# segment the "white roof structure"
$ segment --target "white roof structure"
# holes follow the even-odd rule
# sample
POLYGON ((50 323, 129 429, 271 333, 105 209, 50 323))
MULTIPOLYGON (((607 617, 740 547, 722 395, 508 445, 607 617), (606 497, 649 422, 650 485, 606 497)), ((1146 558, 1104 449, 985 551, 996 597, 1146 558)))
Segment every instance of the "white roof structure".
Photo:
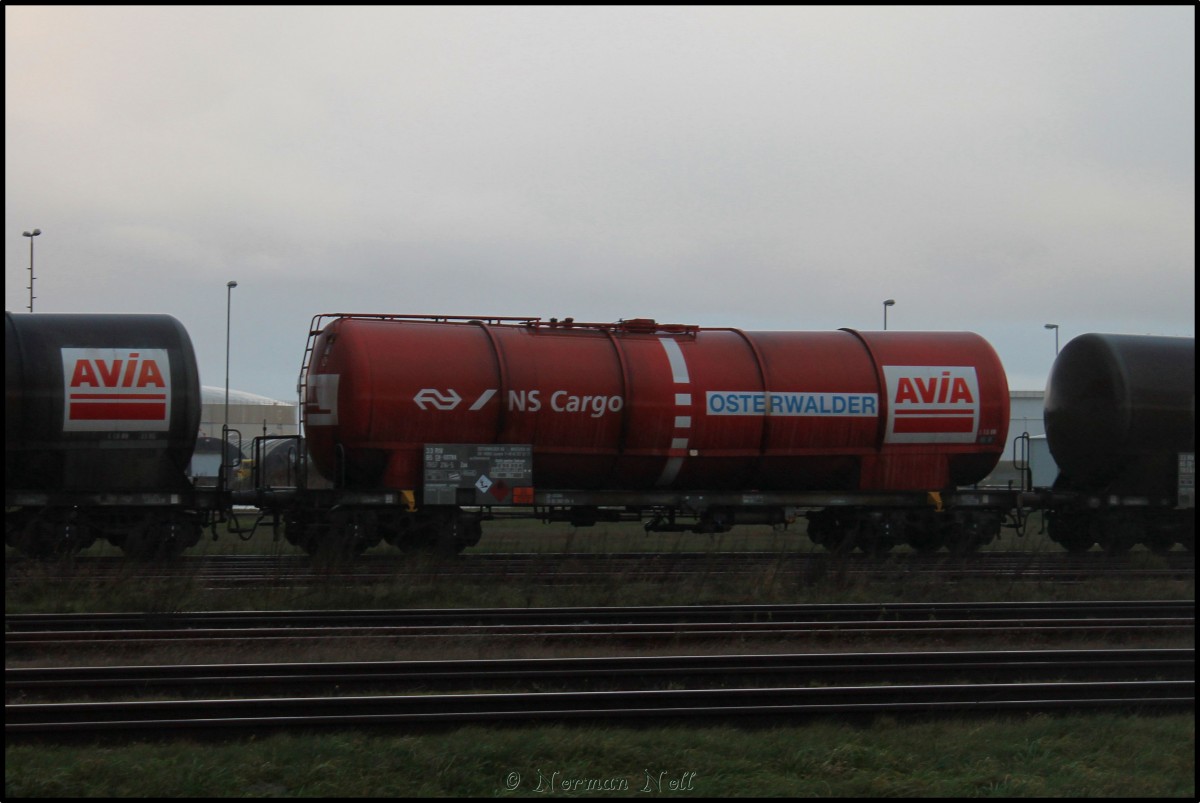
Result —
MULTIPOLYGON (((297 401, 286 402, 238 390, 229 389, 229 427, 241 433, 243 446, 248 448, 250 439, 259 435, 281 435, 296 434, 298 426, 297 401)), ((201 437, 221 437, 225 413, 225 391, 223 387, 201 386, 201 420, 199 433, 201 437)))
MULTIPOLYGON (((231 388, 229 392, 229 402, 231 406, 235 404, 244 405, 259 405, 274 406, 279 405, 295 407, 295 402, 285 402, 243 391, 236 390, 231 388)), ((201 386, 202 405, 215 404, 223 405, 225 401, 225 391, 224 387, 201 386)))

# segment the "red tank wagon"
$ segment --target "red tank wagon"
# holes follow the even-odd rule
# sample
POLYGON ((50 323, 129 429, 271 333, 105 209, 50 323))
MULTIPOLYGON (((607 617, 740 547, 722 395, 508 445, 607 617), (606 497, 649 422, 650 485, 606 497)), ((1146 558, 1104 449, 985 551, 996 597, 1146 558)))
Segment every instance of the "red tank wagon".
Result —
POLYGON ((948 509, 940 495, 979 481, 994 468, 1006 446, 1009 397, 1004 370, 991 345, 972 333, 910 332, 756 332, 658 323, 640 318, 606 325, 541 319, 335 315, 315 318, 304 370, 306 431, 314 464, 342 490, 407 492, 416 512, 429 507, 429 448, 468 444, 526 446, 532 462, 531 481, 494 483, 475 503, 534 504, 545 518, 565 518, 584 525, 601 518, 649 517, 651 528, 717 530, 748 521, 784 523, 806 509, 811 536, 826 543, 893 542, 904 539, 905 522, 940 513, 941 532, 968 527, 976 537, 1000 522, 989 510, 985 521, 948 509), (691 515, 697 523, 684 526, 676 518, 691 515))

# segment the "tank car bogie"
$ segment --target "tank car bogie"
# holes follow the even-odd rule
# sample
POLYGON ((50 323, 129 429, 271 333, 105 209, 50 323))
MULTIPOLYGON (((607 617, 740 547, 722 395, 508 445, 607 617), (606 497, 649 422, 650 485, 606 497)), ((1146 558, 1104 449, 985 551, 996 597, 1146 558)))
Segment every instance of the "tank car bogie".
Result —
POLYGON ((75 508, 65 507, 28 507, 6 511, 6 544, 24 554, 37 557, 62 557, 74 554, 92 545, 99 535, 94 522, 85 514, 75 508))
POLYGON ((289 543, 299 547, 311 555, 329 558, 343 558, 357 555, 378 544, 382 539, 379 526, 380 511, 363 507, 340 507, 327 510, 316 509, 292 510, 286 514, 284 524, 285 536, 289 543))
POLYGON ((101 527, 109 541, 131 557, 146 559, 175 557, 199 543, 207 520, 200 513, 175 507, 160 508, 141 508, 122 511, 108 517, 101 527))
POLYGON ((1194 510, 1117 504, 1110 506, 1081 506, 1057 507, 1046 512, 1049 537, 1070 552, 1083 552, 1097 545, 1106 552, 1123 553, 1141 544, 1153 552, 1167 552, 1177 543, 1189 550, 1194 549, 1194 510))
POLYGON ((813 541, 833 551, 848 551, 856 548, 865 552, 885 552, 897 546, 906 545, 919 552, 932 552, 945 547, 955 552, 971 552, 990 543, 999 535, 1005 511, 986 505, 938 510, 931 507, 913 507, 897 509, 882 509, 875 507, 849 507, 829 508, 808 512, 808 534, 813 541))

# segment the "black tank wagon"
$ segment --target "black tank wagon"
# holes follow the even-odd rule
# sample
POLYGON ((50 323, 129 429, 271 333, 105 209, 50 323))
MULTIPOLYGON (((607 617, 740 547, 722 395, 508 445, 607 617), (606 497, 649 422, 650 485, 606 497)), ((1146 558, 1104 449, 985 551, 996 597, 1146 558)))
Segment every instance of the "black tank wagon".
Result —
POLYGON ((1194 338, 1093 334, 1080 335, 1065 346, 1054 363, 1047 387, 1044 416, 1048 446, 1059 468, 1048 518, 1051 536, 1069 550, 1085 550, 1096 543, 1110 550, 1122 550, 1141 542, 1153 549, 1163 550, 1178 542, 1194 547, 1194 475, 1195 369, 1194 338))
POLYGON ((181 323, 169 315, 56 314, 17 315, 6 312, 6 441, 5 445, 6 543, 28 553, 62 553, 84 548, 101 536, 130 552, 178 551, 196 543, 218 502, 216 494, 194 489, 186 474, 196 441, 200 415, 200 381, 191 339, 181 323))

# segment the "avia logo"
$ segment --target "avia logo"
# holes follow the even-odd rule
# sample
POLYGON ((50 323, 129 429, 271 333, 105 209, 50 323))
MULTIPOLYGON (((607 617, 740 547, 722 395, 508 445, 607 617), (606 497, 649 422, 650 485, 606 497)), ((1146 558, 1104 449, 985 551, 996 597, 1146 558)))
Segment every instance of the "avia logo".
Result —
POLYGON ((427 405, 439 410, 448 411, 456 408, 462 399, 453 389, 449 389, 447 393, 443 393, 436 389, 426 388, 418 392, 414 397, 414 401, 420 409, 424 410, 428 409, 427 405))
POLYGON ((883 366, 889 401, 886 441, 892 443, 974 443, 978 432, 980 411, 978 381, 974 366, 883 366))
POLYGON ((965 378, 961 376, 952 377, 950 370, 943 370, 940 376, 922 378, 903 376, 898 379, 895 400, 896 404, 912 403, 939 404, 947 403, 953 405, 963 401, 969 404, 974 402, 973 394, 965 378))
POLYGON ((166 388, 166 382, 155 359, 142 359, 139 352, 130 352, 125 360, 115 359, 110 361, 102 359, 77 359, 68 386, 73 389, 86 387, 105 388, 142 388, 149 387, 166 388))
POLYGON ((64 431, 165 431, 169 429, 171 392, 169 355, 166 349, 65 349, 61 350, 64 384, 64 431))

